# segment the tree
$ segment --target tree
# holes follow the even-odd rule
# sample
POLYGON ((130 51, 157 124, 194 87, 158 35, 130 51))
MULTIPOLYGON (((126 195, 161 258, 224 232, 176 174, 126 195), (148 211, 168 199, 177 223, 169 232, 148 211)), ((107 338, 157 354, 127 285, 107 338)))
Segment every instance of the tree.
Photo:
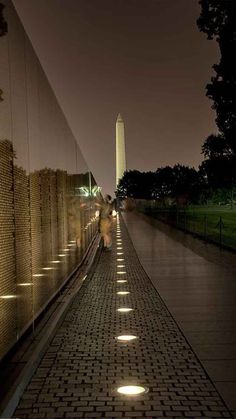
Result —
POLYGON ((187 202, 191 201, 196 202, 197 198, 198 198, 201 185, 199 174, 194 168, 177 164, 173 168, 168 166, 157 169, 156 172, 144 172, 144 173, 134 170, 125 172, 124 177, 120 180, 116 195, 122 199, 127 197, 139 199, 154 199, 158 200, 164 204, 170 199, 177 202, 180 198, 187 202))
POLYGON ((232 185, 235 178, 236 170, 236 163, 234 154, 232 149, 228 145, 225 139, 222 135, 215 135, 211 134, 205 141, 202 147, 202 154, 204 154, 205 159, 199 168, 200 172, 207 181, 209 188, 215 190, 213 189, 225 188, 227 189, 232 188, 232 185))
POLYGON ((174 181, 173 174, 173 169, 169 166, 164 167, 158 168, 155 174, 153 189, 153 196, 155 199, 159 199, 170 198, 172 194, 173 185, 174 181))
POLYGON ((122 178, 119 182, 117 189, 116 194, 119 198, 123 199, 128 197, 140 199, 152 199, 152 186, 154 182, 153 180, 154 174, 151 172, 146 172, 142 173, 137 170, 131 170, 125 172, 122 178))
POLYGON ((206 180, 207 184, 209 190, 214 190, 223 188, 224 189, 230 189, 232 186, 232 180, 233 182, 232 174, 234 170, 232 160, 220 156, 215 158, 207 159, 200 165, 199 170, 200 175, 206 180))
POLYGON ((178 164, 173 167, 173 178, 174 180, 172 188, 172 194, 173 198, 177 201, 180 197, 185 198, 186 202, 197 202, 201 186, 201 181, 198 172, 193 168, 188 167, 183 165, 178 164))
POLYGON ((207 96, 214 102, 212 107, 216 112, 216 122, 219 129, 220 133, 224 138, 228 148, 236 157, 236 60, 233 60, 236 49, 236 0, 200 0, 199 3, 201 6, 201 13, 197 23, 200 30, 207 34, 208 39, 215 39, 219 45, 221 57, 219 63, 212 66, 216 74, 211 78, 211 82, 206 86, 207 96))
POLYGON ((208 136, 204 143, 202 147, 202 154, 204 154, 205 159, 213 159, 225 157, 226 158, 230 158, 233 154, 231 149, 229 148, 227 143, 225 139, 222 135, 218 134, 219 135, 210 134, 212 135, 208 136))
POLYGON ((1 3, 0 4, 0 37, 6 34, 8 29, 7 23, 4 18, 3 14, 3 10, 5 6, 1 3))
MULTIPOLYGON (((5 6, 1 3, 0 4, 0 37, 6 34, 7 32, 8 27, 3 15, 3 10, 5 6)), ((3 93, 2 89, 0 87, 0 102, 3 101, 2 95, 3 93)))

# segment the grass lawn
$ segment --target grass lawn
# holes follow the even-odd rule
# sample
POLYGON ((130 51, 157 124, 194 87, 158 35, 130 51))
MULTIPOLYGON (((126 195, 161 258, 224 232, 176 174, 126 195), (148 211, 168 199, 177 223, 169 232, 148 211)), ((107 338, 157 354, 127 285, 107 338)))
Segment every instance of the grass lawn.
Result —
POLYGON ((168 223, 173 224, 180 228, 192 233, 197 234, 207 239, 234 249, 236 250, 236 208, 231 209, 229 206, 192 206, 184 210, 178 210, 178 212, 166 209, 162 210, 157 210, 159 209, 152 210, 152 215, 168 223))
POLYGON ((207 238, 222 244, 236 249, 236 208, 232 209, 226 206, 217 206, 213 207, 199 206, 194 206, 188 208, 186 212, 186 216, 189 223, 190 224, 188 228, 189 230, 203 235, 207 238))

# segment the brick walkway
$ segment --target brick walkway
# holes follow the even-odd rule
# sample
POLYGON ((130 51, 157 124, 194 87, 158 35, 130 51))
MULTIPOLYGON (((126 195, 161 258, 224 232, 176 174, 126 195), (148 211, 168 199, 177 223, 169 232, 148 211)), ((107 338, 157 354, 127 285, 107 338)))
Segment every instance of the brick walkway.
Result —
POLYGON ((230 414, 205 372, 154 288, 139 262, 125 227, 121 220, 121 245, 117 245, 116 231, 114 231, 113 248, 111 252, 102 252, 93 271, 86 280, 70 308, 60 328, 56 331, 55 336, 25 392, 21 401, 13 416, 19 418, 93 418, 97 417, 154 418, 166 417, 171 418, 230 418, 230 414), (146 394, 133 397, 119 395, 116 390, 120 385, 140 384, 150 389, 146 394), (139 338, 125 345, 114 338, 124 334, 135 335, 139 338), (131 307, 133 311, 121 313, 116 310, 120 307, 131 307), (116 293, 122 290, 127 290, 131 293, 123 296, 116 293), (121 279, 127 279, 126 283, 117 283, 121 279))

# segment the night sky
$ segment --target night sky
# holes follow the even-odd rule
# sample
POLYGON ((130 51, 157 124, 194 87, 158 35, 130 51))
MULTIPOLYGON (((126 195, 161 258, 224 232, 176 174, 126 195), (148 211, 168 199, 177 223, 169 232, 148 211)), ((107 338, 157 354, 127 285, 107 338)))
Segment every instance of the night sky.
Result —
POLYGON ((122 114, 125 124, 127 160, 127 169, 137 169, 142 171, 153 170, 161 166, 179 163, 197 167, 202 159, 201 146, 204 139, 213 132, 217 132, 210 100, 205 97, 205 86, 213 73, 212 66, 218 59, 217 45, 212 41, 207 41, 206 36, 198 31, 196 21, 201 10, 197 0, 14 0, 15 5, 38 56, 88 164, 105 193, 113 193, 115 186, 115 123, 118 112, 122 114))

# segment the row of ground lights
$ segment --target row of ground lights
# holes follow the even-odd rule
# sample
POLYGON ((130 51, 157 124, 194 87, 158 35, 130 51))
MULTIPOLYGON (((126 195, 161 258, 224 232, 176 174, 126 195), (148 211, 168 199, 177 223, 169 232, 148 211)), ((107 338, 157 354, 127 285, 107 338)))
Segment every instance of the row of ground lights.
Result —
MULTIPOLYGON (((117 254, 117 275, 126 275, 125 266, 125 261, 123 257, 123 251, 121 233, 119 219, 119 215, 117 215, 117 230, 116 234, 117 254)), ((123 395, 132 396, 138 395, 146 393, 148 389, 142 386, 132 385, 128 385, 126 386, 122 386, 116 389, 118 393, 123 395)), ((137 336, 133 335, 121 335, 116 337, 117 341, 122 342, 129 342, 134 340, 138 338, 137 336)), ((134 310, 133 308, 129 307, 122 307, 117 309, 118 312, 124 313, 128 313, 134 310)), ((127 295, 131 293, 126 290, 121 291, 117 291, 117 295, 127 295)), ((118 279, 116 283, 127 283, 127 279, 118 279)))
MULTIPOLYGON (((69 254, 63 252, 69 252, 73 250, 76 250, 76 241, 74 240, 70 240, 72 241, 69 241, 65 248, 64 247, 58 255, 60 258, 69 256, 69 254)), ((53 266, 50 266, 42 268, 42 270, 48 271, 58 269, 53 266)), ((50 261, 50 263, 55 264, 59 264, 63 262, 63 260, 59 259, 54 260, 50 261)), ((38 273, 40 274, 33 274, 33 277, 42 277, 47 275, 42 274, 38 273)))
MULTIPOLYGON (((70 240, 66 246, 65 248, 61 249, 61 253, 57 254, 60 258, 64 257, 69 256, 69 254, 63 252, 69 252, 73 250, 76 250, 76 240, 70 240)), ((17 295, 13 294, 14 295, 4 295, 0 296, 0 299, 5 300, 7 300, 17 298, 17 295)), ((57 268, 52 265, 53 266, 47 266, 42 268, 42 270, 47 271, 56 270, 57 268)), ((35 278, 47 277, 47 275, 43 273, 37 273, 32 275, 35 278)), ((27 283, 20 283, 15 285, 20 286, 24 286, 22 287, 29 286, 33 286, 33 282, 29 282, 27 283)), ((61 264, 63 260, 59 259, 56 259, 49 262, 55 265, 61 264)), ((89 221, 85 227, 85 229, 86 229, 91 225, 93 221, 96 221, 96 216, 92 218, 90 223, 89 221)))
MULTIPOLYGON (((76 250, 71 248, 73 248, 76 246, 76 242, 75 240, 71 240, 67 245, 68 246, 61 251, 65 252, 69 252, 71 250, 76 250)), ((11 299, 17 298, 17 295, 13 294, 15 295, 4 295, 0 296, 0 299, 6 300, 11 299)), ((26 283, 21 283, 15 285, 17 286, 25 287, 28 286, 33 286, 33 282, 30 282, 26 283)), ((46 271, 55 270, 56 268, 52 266, 48 266, 41 269, 46 271)), ((37 273, 32 275, 34 277, 46 277, 48 276, 42 273, 37 273)), ((53 260, 49 262, 53 264, 59 264, 63 261, 61 260, 53 260)), ((61 253, 57 255, 60 257, 65 257, 69 255, 66 253, 61 253)))

